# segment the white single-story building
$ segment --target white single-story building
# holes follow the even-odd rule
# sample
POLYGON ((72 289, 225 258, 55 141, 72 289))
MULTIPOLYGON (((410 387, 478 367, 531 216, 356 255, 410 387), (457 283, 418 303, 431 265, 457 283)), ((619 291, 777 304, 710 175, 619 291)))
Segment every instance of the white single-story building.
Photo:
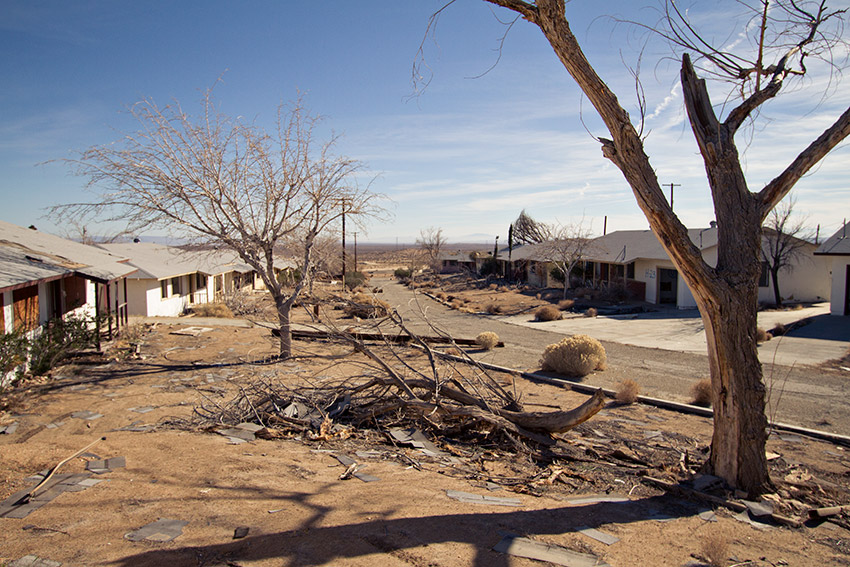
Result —
POLYGON ((110 253, 128 258, 129 264, 139 269, 128 278, 128 296, 129 314, 137 316, 177 316, 183 313, 192 305, 208 302, 213 296, 209 274, 195 253, 160 244, 134 241, 127 243, 110 243, 97 245, 110 253))
POLYGON ((0 221, 0 328, 5 333, 16 331, 35 332, 50 321, 70 315, 92 317, 96 314, 110 314, 107 324, 110 338, 113 330, 127 323, 126 277, 135 272, 136 268, 127 264, 125 259, 98 248, 28 228, 0 221))
POLYGON ((840 229, 828 239, 822 243, 815 253, 816 256, 823 258, 829 263, 831 284, 830 293, 830 311, 832 315, 840 315, 845 316, 850 315, 850 230, 845 222, 840 229))

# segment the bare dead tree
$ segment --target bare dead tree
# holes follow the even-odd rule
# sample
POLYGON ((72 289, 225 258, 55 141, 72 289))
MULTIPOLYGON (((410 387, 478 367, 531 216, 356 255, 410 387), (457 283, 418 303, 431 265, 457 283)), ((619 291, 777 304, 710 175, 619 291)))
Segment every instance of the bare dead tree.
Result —
POLYGON ((554 264, 564 276, 563 296, 565 299, 570 286, 570 275, 579 262, 585 259, 593 247, 592 231, 581 222, 574 224, 556 224, 548 225, 547 229, 551 237, 537 246, 540 251, 540 257, 554 264))
POLYGON ((551 232, 548 226, 535 220, 523 209, 516 220, 513 224, 513 241, 518 244, 534 244, 546 241, 552 237, 551 232))
POLYGON ((138 121, 139 131, 125 133, 117 143, 93 147, 66 161, 78 175, 88 178, 87 188, 95 193, 94 201, 51 207, 49 214, 59 221, 91 219, 123 225, 128 232, 162 228, 196 242, 233 250, 260 275, 275 304, 280 330, 280 355, 285 358, 292 356, 290 314, 292 306, 307 282, 316 238, 343 213, 337 203, 345 199, 347 216, 378 214, 377 196, 358 184, 357 177, 365 168, 360 161, 334 154, 334 139, 320 143, 314 135, 319 118, 308 113, 300 101, 278 108, 275 131, 268 132, 258 126, 218 113, 210 90, 205 91, 199 116, 188 115, 177 103, 161 107, 148 98, 130 107, 130 115, 138 121), (277 279, 276 247, 300 239, 300 278, 291 289, 277 279))
POLYGON ((443 236, 441 228, 428 227, 430 228, 420 230, 420 237, 416 239, 416 244, 424 251, 427 258, 428 264, 434 272, 439 272, 440 268, 440 255, 447 243, 447 239, 443 236))
POLYGON ((770 212, 763 226, 763 234, 765 243, 761 251, 763 259, 771 276, 775 302, 777 306, 782 306, 782 299, 779 284, 779 273, 784 270, 790 272, 798 260, 804 256, 804 251, 809 244, 805 218, 793 218, 793 212, 796 202, 793 197, 789 197, 770 212))
POLYGON ((611 139, 600 138, 603 156, 613 162, 622 172, 652 228, 693 293, 702 316, 707 339, 713 393, 714 425, 711 453, 706 469, 753 496, 772 488, 765 458, 766 428, 765 393, 755 340, 762 223, 777 203, 785 197, 797 181, 850 134, 850 108, 757 193, 749 190, 734 138, 746 121, 754 119, 759 108, 782 91, 789 79, 807 74, 806 58, 817 57, 832 62, 833 49, 847 47, 842 33, 847 10, 829 10, 824 0, 741 0, 735 4, 749 10, 757 25, 749 27, 751 41, 733 51, 719 47, 701 35, 687 13, 668 0, 662 24, 651 29, 670 40, 681 63, 680 78, 688 117, 707 172, 718 224, 718 256, 716 266, 709 265, 687 235, 687 230, 666 201, 639 132, 615 95, 588 60, 571 29, 564 0, 484 0, 513 11, 540 29, 563 65, 586 96, 609 131, 611 139), (698 75, 693 60, 697 60, 706 76, 731 81, 738 101, 722 119, 715 111, 705 81, 698 75))

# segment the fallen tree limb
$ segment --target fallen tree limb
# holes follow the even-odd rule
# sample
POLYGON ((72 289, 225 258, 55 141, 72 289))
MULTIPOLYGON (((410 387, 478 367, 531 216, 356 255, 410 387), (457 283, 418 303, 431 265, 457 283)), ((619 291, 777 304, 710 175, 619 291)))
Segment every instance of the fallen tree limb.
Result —
MULTIPOLYGON (((349 334, 354 338, 361 341, 377 341, 403 344, 420 341, 431 344, 455 344, 465 346, 481 346, 473 339, 444 337, 438 336, 421 336, 415 337, 408 335, 387 335, 380 333, 355 332, 349 334)), ((292 330, 292 337, 298 339, 329 339, 338 338, 338 334, 334 331, 292 330)), ((273 336, 279 336, 279 329, 273 328, 271 331, 273 336)), ((503 341, 499 341, 495 347, 503 347, 505 346, 503 341)))

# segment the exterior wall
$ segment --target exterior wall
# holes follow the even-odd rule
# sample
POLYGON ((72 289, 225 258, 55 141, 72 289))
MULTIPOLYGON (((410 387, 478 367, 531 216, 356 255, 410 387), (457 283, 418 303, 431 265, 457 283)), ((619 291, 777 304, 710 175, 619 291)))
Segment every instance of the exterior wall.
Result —
POLYGON ((848 292, 847 288, 850 284, 847 280, 848 268, 850 265, 850 256, 831 256, 826 258, 831 261, 831 282, 830 305, 830 314, 843 316, 847 309, 846 300, 848 292))
POLYGON ((13 331, 13 317, 14 319, 12 304, 12 291, 2 292, 2 303, 4 327, 3 332, 8 333, 13 331))
MULTIPOLYGON (((830 261, 828 257, 820 256, 814 256, 809 253, 799 259, 797 264, 792 270, 784 269, 779 271, 779 289, 783 301, 798 301, 811 302, 826 301, 830 294, 830 261)), ((768 274, 768 286, 759 288, 759 303, 775 304, 772 275, 768 274)))
POLYGON ((209 298, 213 297, 215 277, 207 277, 205 286, 197 287, 196 273, 179 277, 179 283, 180 293, 175 295, 171 277, 164 280, 146 279, 128 279, 128 306, 130 315, 154 317, 173 317, 181 315, 186 309, 192 305, 207 303, 209 298), (168 293, 167 299, 162 297, 161 281, 165 281, 168 293), (190 277, 193 283, 190 289, 190 277))

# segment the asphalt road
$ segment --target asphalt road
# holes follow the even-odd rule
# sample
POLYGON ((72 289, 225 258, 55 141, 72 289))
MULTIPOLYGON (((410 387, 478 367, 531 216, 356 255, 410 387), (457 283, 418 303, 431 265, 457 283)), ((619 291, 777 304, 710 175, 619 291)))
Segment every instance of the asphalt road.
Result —
MULTIPOLYGON (((538 370, 540 358, 545 347, 560 340, 564 335, 587 331, 577 327, 586 323, 576 321, 571 329, 568 321, 529 324, 528 317, 516 318, 466 314, 451 310, 421 293, 415 293, 391 280, 376 282, 383 290, 382 298, 396 308, 413 331, 428 335, 430 324, 456 337, 473 338, 480 332, 491 331, 497 333, 506 346, 485 352, 474 352, 472 356, 482 361, 519 370, 538 370)), ((823 368, 810 363, 787 365, 766 362, 763 357, 764 376, 768 392, 768 416, 772 420, 850 436, 850 372, 823 368)), ((640 384, 642 394, 675 401, 690 402, 690 388, 696 381, 709 375, 707 356, 694 351, 692 341, 686 349, 678 350, 676 341, 665 333, 653 334, 653 320, 649 317, 638 330, 633 328, 630 335, 648 334, 666 348, 650 348, 606 340, 597 335, 607 350, 608 368, 584 378, 583 383, 614 389, 623 379, 632 378, 640 384)), ((799 353, 805 353, 807 343, 813 350, 820 338, 811 338, 812 342, 795 343, 799 353)), ((845 352, 848 344, 844 343, 824 352, 845 352)), ((600 316, 593 324, 604 325, 606 319, 600 316)), ((806 341, 805 335, 794 339, 806 341)))

